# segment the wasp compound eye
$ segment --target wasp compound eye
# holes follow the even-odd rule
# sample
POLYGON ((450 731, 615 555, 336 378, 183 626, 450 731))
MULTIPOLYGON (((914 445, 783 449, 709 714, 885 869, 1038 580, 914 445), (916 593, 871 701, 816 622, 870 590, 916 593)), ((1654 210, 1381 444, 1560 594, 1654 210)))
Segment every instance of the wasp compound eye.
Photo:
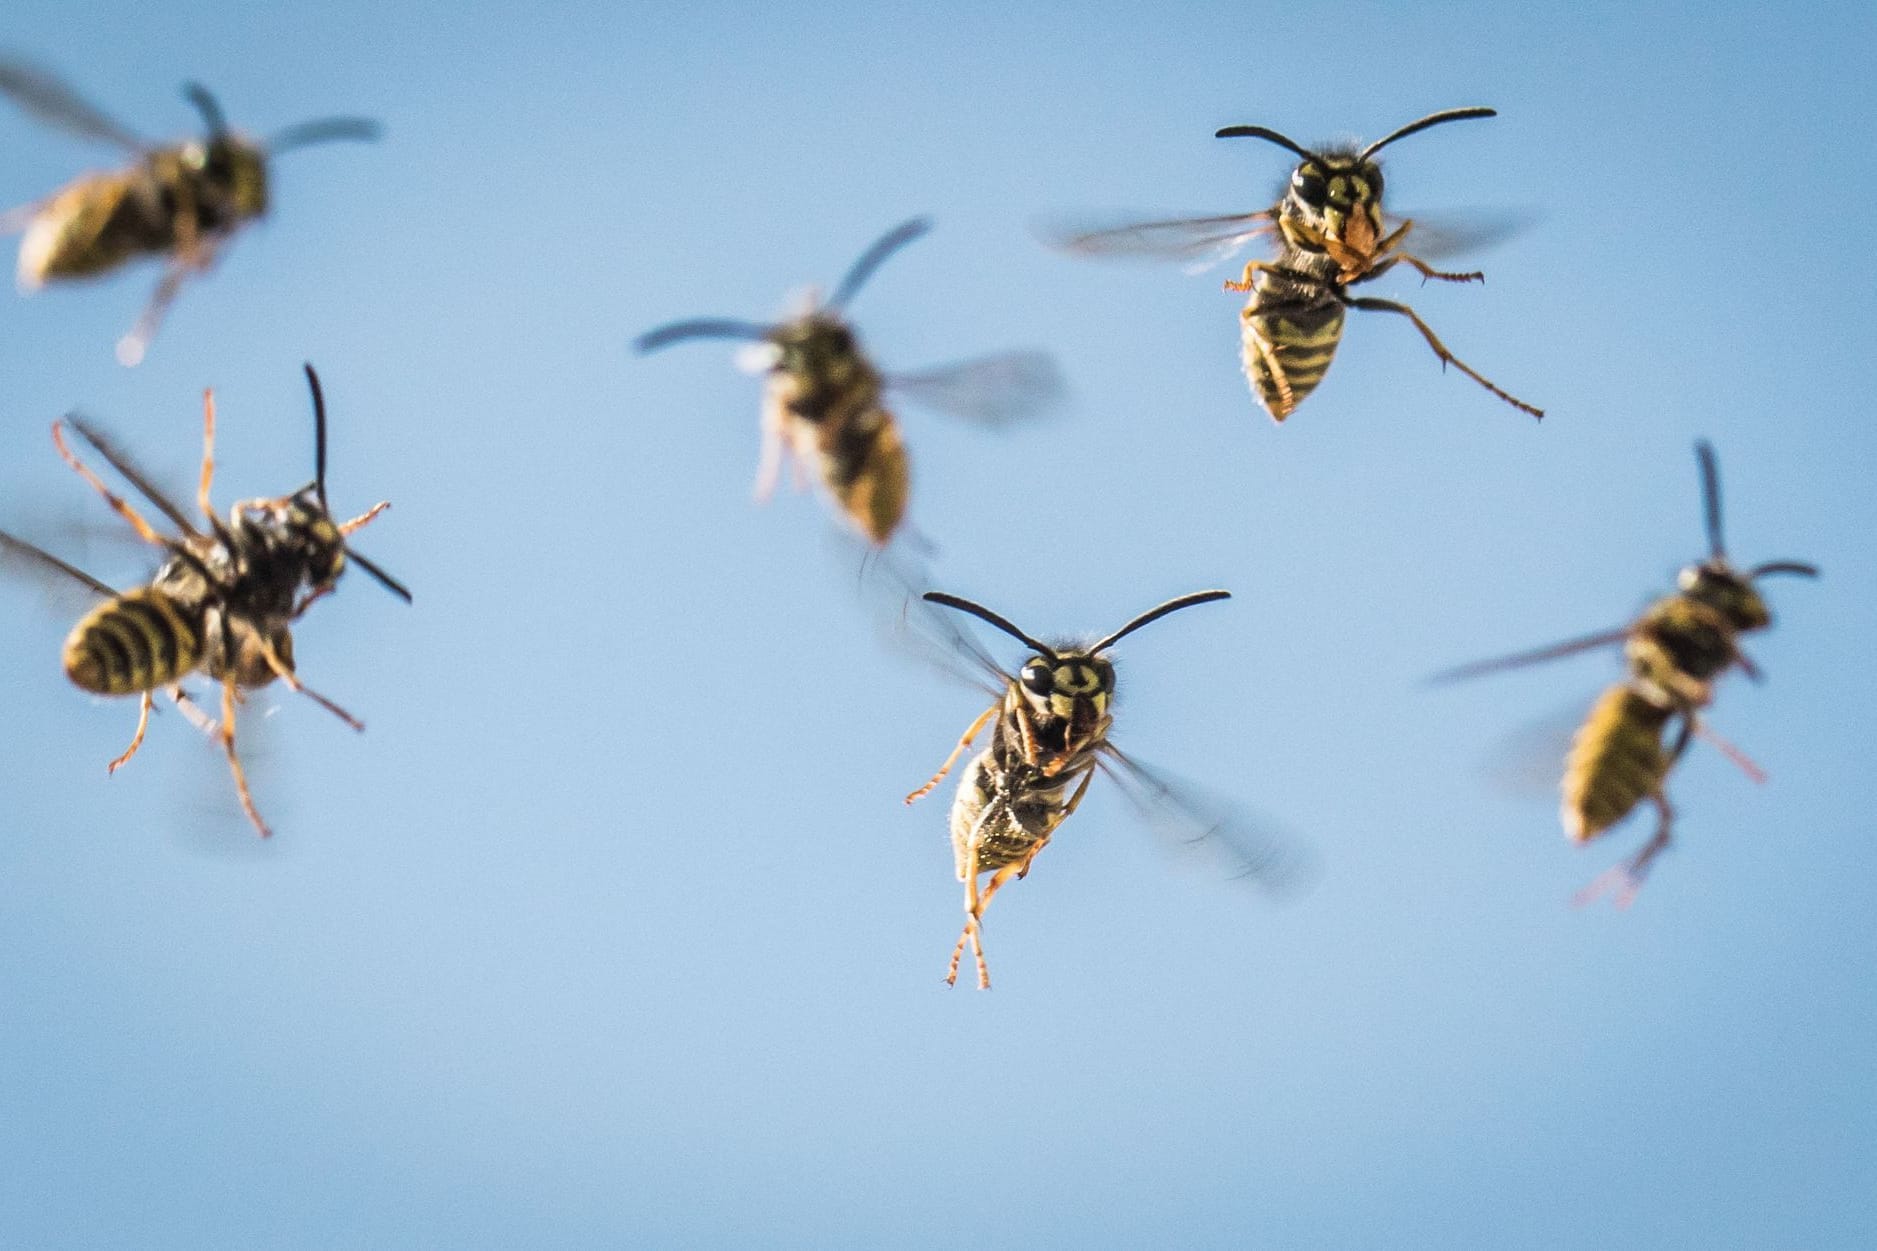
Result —
POLYGON ((1054 686, 1054 675, 1050 667, 1038 660, 1025 665, 1020 675, 1020 679, 1025 688, 1035 694, 1044 695, 1051 693, 1054 686))
POLYGON ((1328 187, 1321 170, 1312 165, 1300 166, 1293 174, 1292 186, 1298 197, 1311 206, 1321 208, 1327 203, 1328 187))

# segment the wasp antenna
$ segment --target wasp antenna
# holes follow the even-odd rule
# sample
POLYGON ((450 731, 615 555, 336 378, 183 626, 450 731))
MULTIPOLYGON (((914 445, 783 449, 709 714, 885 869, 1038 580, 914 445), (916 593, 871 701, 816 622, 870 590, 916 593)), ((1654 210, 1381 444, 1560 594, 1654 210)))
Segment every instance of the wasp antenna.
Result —
POLYGON ((315 368, 308 361, 303 367, 311 392, 315 421, 316 493, 322 510, 329 511, 326 486, 327 450, 327 417, 321 384, 315 368))
POLYGON ((653 352, 675 343, 691 339, 732 339, 762 341, 772 333, 773 327, 754 323, 725 319, 700 319, 669 324, 646 333, 634 340, 634 349, 643 355, 653 352))
POLYGON ((346 552, 348 560, 357 565, 392 593, 407 603, 413 603, 412 593, 399 581, 387 573, 383 569, 348 546, 346 552))
POLYGON ((1246 137, 1254 137, 1264 139, 1287 149, 1305 160, 1317 160, 1317 155, 1280 133, 1265 127, 1246 125, 1227 126, 1215 132, 1215 138, 1246 137))
POLYGON ((1125 636, 1160 618, 1185 608, 1203 603, 1230 598, 1230 591, 1215 589, 1188 594, 1166 602, 1137 617, 1112 634, 1089 649, 1090 654, 1104 651, 1125 636))
POLYGON ((873 243, 853 264, 845 274, 824 306, 828 311, 838 311, 852 299, 883 263, 901 248, 928 232, 932 226, 931 219, 922 217, 909 220, 895 227, 873 243))
POLYGON ((1749 571, 1748 577, 1751 581, 1771 574, 1788 574, 1812 578, 1820 577, 1820 570, 1816 565, 1806 562, 1781 560, 1762 564, 1749 571))
POLYGON ((1699 440, 1695 446, 1701 474, 1706 529, 1712 558, 1716 560, 1725 560, 1722 521, 1722 503, 1717 459, 1712 447, 1706 440, 1699 440))
POLYGON ((200 84, 192 81, 184 84, 182 90, 183 95, 203 116, 209 138, 215 142, 225 137, 228 129, 223 111, 214 96, 200 84))
POLYGON ((355 117, 333 117, 301 123, 286 128, 270 137, 264 145, 268 153, 275 154, 310 145, 336 141, 376 142, 383 134, 381 123, 371 119, 355 117))
POLYGON ((1437 112, 1410 123, 1372 144, 1362 152, 1361 159, 1366 160, 1382 148, 1398 140, 1433 126, 1452 121, 1468 119, 1493 117, 1497 115, 1495 109, 1484 107, 1469 107, 1437 112))
POLYGON ((975 616, 1000 629, 1052 661, 1059 659, 1057 652, 1049 646, 1031 637, 1005 618, 980 605, 968 600, 941 592, 931 591, 922 595, 924 600, 963 611, 975 616))

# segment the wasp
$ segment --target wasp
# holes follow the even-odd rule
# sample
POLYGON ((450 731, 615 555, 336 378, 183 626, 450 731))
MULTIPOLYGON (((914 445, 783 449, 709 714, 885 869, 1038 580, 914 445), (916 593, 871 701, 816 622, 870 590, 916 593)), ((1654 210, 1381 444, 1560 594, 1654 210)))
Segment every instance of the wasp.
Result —
POLYGON ((139 363, 186 279, 213 267, 222 249, 244 225, 263 216, 269 207, 268 160, 298 147, 339 140, 369 141, 379 137, 379 124, 362 118, 336 117, 300 123, 261 141, 231 130, 215 97, 200 84, 186 83, 182 93, 204 118, 205 137, 168 145, 152 145, 95 107, 50 73, 19 61, 0 60, 0 89, 28 113, 73 135, 117 146, 133 159, 122 169, 86 174, 42 200, 0 216, 7 232, 24 229, 16 278, 22 291, 31 292, 52 281, 93 277, 145 255, 167 257, 165 272, 135 325, 117 344, 117 356, 125 366, 139 363))
MULTIPOLYGON (((1518 410, 1542 419, 1543 411, 1511 395, 1453 355, 1411 306, 1394 301, 1350 294, 1350 287, 1378 278, 1405 263, 1426 278, 1458 283, 1483 281, 1483 272, 1444 272, 1407 248, 1417 227, 1412 219, 1391 220, 1382 210, 1384 179, 1375 154, 1393 142, 1444 122, 1497 116, 1493 108, 1473 107, 1438 112, 1414 121, 1360 150, 1352 146, 1311 151, 1271 128, 1243 124, 1217 130, 1217 138, 1255 137, 1276 144, 1301 158, 1276 206, 1255 213, 1145 222, 1098 230, 1064 233, 1055 243, 1070 253, 1099 256, 1148 256, 1208 263, 1229 256, 1257 237, 1272 237, 1277 249, 1273 260, 1248 262, 1240 279, 1224 283, 1227 290, 1250 295, 1240 315, 1242 365, 1256 397, 1275 420, 1282 423, 1322 381, 1340 343, 1348 309, 1394 313, 1409 319, 1445 367, 1451 365, 1518 410)), ((1424 230, 1437 248, 1441 240, 1424 230)))
POLYGON ((222 521, 209 501, 214 471, 215 406, 212 392, 204 392, 204 443, 197 499, 208 529, 200 529, 102 432, 82 417, 68 416, 52 426, 58 453, 144 541, 166 552, 150 584, 122 592, 26 541, 0 531, 0 553, 76 581, 102 600, 70 631, 63 650, 63 669, 74 685, 95 695, 140 697, 139 719, 130 744, 107 768, 112 773, 131 759, 142 745, 157 691, 166 692, 196 725, 220 740, 243 810, 263 838, 271 833, 254 804, 236 748, 235 709, 243 694, 278 681, 307 696, 357 730, 365 728, 357 718, 301 681, 295 671, 291 627, 315 601, 332 592, 348 563, 356 564, 408 603, 409 589, 348 546, 347 538, 389 506, 383 502, 343 524, 333 519, 326 495, 326 414, 317 373, 305 367, 315 404, 315 481, 288 496, 240 500, 222 521), (178 533, 166 537, 74 453, 67 439, 68 430, 118 472, 178 533), (181 683, 198 672, 221 684, 221 717, 212 722, 196 708, 181 683))
POLYGON ((1627 675, 1602 693, 1573 739, 1563 768, 1561 817, 1566 836, 1579 845, 1598 838, 1647 800, 1657 812, 1656 831, 1629 860, 1591 884, 1578 898, 1581 904, 1614 887, 1619 906, 1632 902, 1655 859, 1670 845, 1674 811, 1665 791, 1668 777, 1696 735, 1708 738, 1753 779, 1764 780, 1757 766, 1707 727, 1702 713, 1712 703, 1714 683, 1736 666, 1758 681, 1761 672, 1739 645, 1742 636, 1770 627, 1771 612, 1756 583, 1773 575, 1819 576, 1816 565, 1781 559, 1742 570, 1730 562, 1724 546, 1718 462, 1710 443, 1696 443, 1709 549, 1707 558, 1680 571, 1676 591, 1655 601, 1631 624, 1533 651, 1467 665, 1436 676, 1441 681, 1472 677, 1617 645, 1623 646, 1627 675))
POLYGON ((811 466, 848 521, 875 545, 886 545, 905 518, 910 488, 909 463, 898 423, 884 402, 887 390, 979 424, 996 425, 1034 415, 1051 406, 1062 390, 1057 370, 1048 355, 1034 352, 1007 353, 911 374, 884 375, 866 356, 843 311, 877 269, 895 253, 930 230, 930 221, 914 218, 885 233, 856 260, 824 303, 811 292, 800 312, 773 326, 727 319, 696 319, 669 324, 644 334, 635 343, 642 354, 691 339, 741 339, 755 345, 745 359, 750 368, 768 375, 762 415, 763 449, 754 493, 760 502, 772 495, 785 458, 793 457, 798 483, 803 466, 811 466))
POLYGON ((952 631, 952 646, 981 670, 997 700, 971 724, 933 778, 905 798, 908 805, 934 790, 988 725, 990 743, 969 762, 959 782, 949 821, 957 877, 965 884, 965 924, 950 959, 945 982, 955 984, 967 942, 973 948, 980 990, 989 988, 989 975, 981 937, 982 916, 991 899, 1011 880, 1024 877, 1060 825, 1078 808, 1097 770, 1109 775, 1140 811, 1184 843, 1219 838, 1241 872, 1274 887, 1284 884, 1294 867, 1279 844, 1256 836, 1246 825, 1192 789, 1176 783, 1120 751, 1109 739, 1116 674, 1106 652, 1124 637, 1165 616, 1192 606, 1230 598, 1226 590, 1206 590, 1168 600, 1091 645, 1045 644, 981 604, 941 592, 926 592, 923 601, 973 615, 1023 643, 1032 653, 1012 676, 961 632, 952 631))

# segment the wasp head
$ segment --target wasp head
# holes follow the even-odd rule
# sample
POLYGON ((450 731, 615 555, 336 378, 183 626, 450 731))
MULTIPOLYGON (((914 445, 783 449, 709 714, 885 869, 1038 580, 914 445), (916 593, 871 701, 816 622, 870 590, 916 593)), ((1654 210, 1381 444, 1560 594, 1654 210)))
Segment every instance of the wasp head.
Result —
POLYGON ((1770 610, 1749 576, 1724 561, 1709 560, 1683 569, 1678 578, 1678 589, 1689 599, 1714 610, 1735 630, 1744 632, 1764 629, 1771 624, 1770 610))
POLYGON ((1115 683, 1115 670, 1109 660, 1096 655, 1066 651, 1049 656, 1037 655, 1027 660, 1018 673, 1017 688, 1036 720, 1067 722, 1073 739, 1084 736, 1107 714, 1115 683))

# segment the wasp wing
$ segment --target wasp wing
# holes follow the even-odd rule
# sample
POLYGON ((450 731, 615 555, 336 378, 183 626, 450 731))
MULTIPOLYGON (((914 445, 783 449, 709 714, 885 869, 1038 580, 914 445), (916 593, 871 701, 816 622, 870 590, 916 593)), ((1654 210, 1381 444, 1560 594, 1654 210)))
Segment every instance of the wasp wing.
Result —
POLYGON ((1252 213, 1165 219, 1133 219, 1102 223, 1086 221, 1045 222, 1037 227, 1037 233, 1048 246, 1070 255, 1090 259, 1158 260, 1184 263, 1192 273, 1225 261, 1253 240, 1276 232, 1274 209, 1252 213))
POLYGON ((134 133, 82 98, 78 93, 49 71, 12 58, 0 58, 0 92, 10 97, 27 113, 52 126, 77 136, 112 144, 139 155, 148 150, 148 144, 134 133))
POLYGON ((0 530, 0 567, 15 568, 35 578, 50 579, 53 574, 61 575, 63 579, 83 585, 98 596, 109 599, 119 594, 114 588, 37 546, 0 530))
POLYGON ((1503 209, 1453 213, 1409 213, 1388 215, 1388 229, 1392 231, 1407 223, 1410 227, 1398 250, 1426 260, 1439 260, 1491 249, 1527 229, 1536 219, 1536 214, 1527 210, 1503 209))
POLYGON ((1631 627, 1625 627, 1584 636, 1535 650, 1466 664, 1434 674, 1428 681, 1434 684, 1443 684, 1533 665, 1623 643, 1630 637, 1631 627))
POLYGON ((1145 822, 1175 848, 1198 852, 1221 864, 1229 876, 1252 881, 1274 897, 1291 897, 1302 892, 1316 877, 1314 858, 1295 840, 1275 831, 1237 805, 1163 771, 1146 766, 1105 742, 1096 763, 1114 782, 1145 822))
POLYGON ((1000 697, 1013 679, 963 626, 957 613, 944 611, 920 597, 931 584, 924 561, 906 548, 895 546, 884 550, 870 549, 861 557, 860 582, 870 613, 890 650, 992 698, 1000 697))
POLYGON ((1036 351, 1023 351, 982 357, 921 371, 890 375, 887 383, 897 394, 940 412, 985 426, 1002 426, 1040 416, 1060 402, 1067 391, 1059 369, 1051 355, 1036 351))

